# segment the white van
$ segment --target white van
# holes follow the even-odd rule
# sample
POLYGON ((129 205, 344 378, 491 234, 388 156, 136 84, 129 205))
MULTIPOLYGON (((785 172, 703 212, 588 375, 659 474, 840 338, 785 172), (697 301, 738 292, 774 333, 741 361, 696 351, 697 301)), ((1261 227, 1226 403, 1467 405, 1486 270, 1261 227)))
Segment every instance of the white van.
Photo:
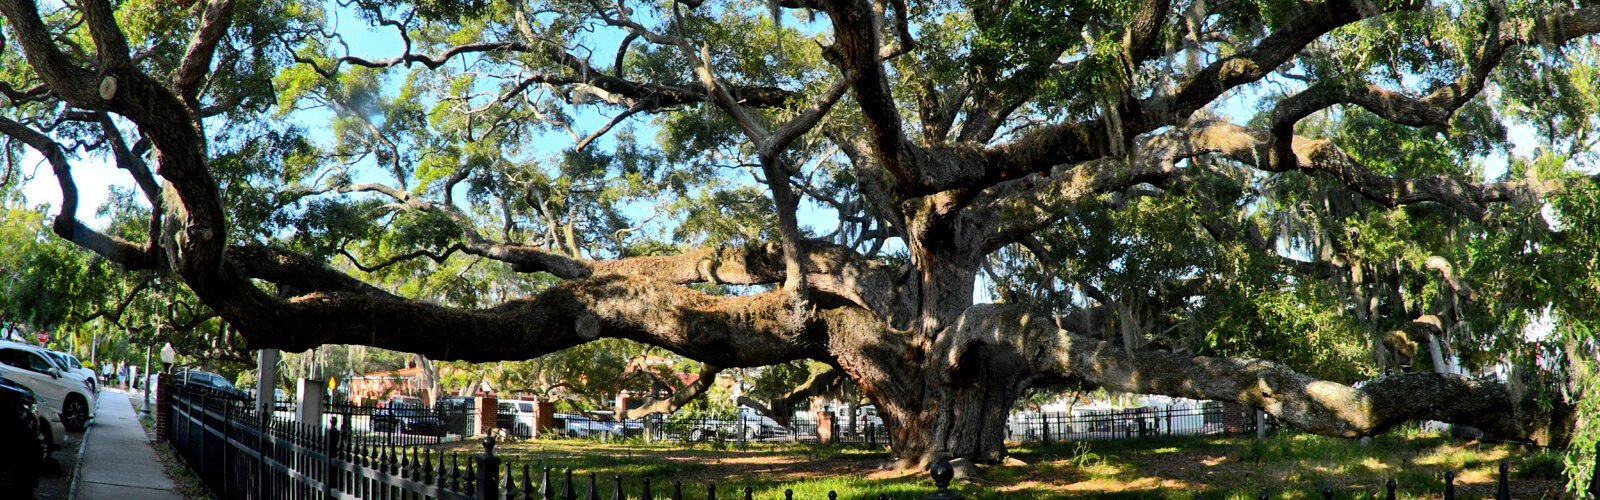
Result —
POLYGON ((65 428, 71 431, 83 431, 94 416, 96 396, 90 382, 66 373, 52 360, 50 355, 40 348, 10 341, 0 341, 0 374, 33 390, 52 413, 59 416, 65 428))

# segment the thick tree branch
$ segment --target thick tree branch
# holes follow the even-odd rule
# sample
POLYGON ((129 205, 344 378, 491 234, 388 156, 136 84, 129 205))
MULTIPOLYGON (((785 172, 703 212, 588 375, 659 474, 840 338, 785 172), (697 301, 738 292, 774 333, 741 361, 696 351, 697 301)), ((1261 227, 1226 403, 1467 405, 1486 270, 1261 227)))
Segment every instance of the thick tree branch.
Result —
POLYGON ((1415 373, 1386 377, 1367 382, 1359 388, 1306 376, 1280 364, 1263 360, 1197 356, 1161 351, 1141 351, 1129 354, 1113 342, 1093 340, 1059 330, 1046 316, 1031 314, 1026 308, 1013 305, 977 305, 966 312, 952 334, 941 337, 940 354, 952 371, 958 369, 963 355, 980 346, 1016 350, 1045 380, 1076 379, 1121 392, 1231 401, 1261 408, 1297 428, 1317 434, 1350 438, 1377 435, 1408 421, 1431 420, 1470 425, 1502 437, 1525 438, 1541 436, 1547 429, 1535 421, 1534 408, 1516 400, 1505 383, 1445 374, 1415 373))
MULTIPOLYGON (((966 153, 955 152, 954 156, 964 158, 964 166, 953 169, 957 172, 933 184, 935 190, 957 187, 985 187, 1024 176, 1105 157, 1115 150, 1112 145, 1184 119, 1228 90, 1260 79, 1275 70, 1320 36, 1341 26, 1369 17, 1397 10, 1421 9, 1421 2, 1410 1, 1385 4, 1383 9, 1372 10, 1350 0, 1329 0, 1320 4, 1308 5, 1254 47, 1234 54, 1213 63, 1180 84, 1175 95, 1159 94, 1115 110, 1122 130, 1109 132, 1100 118, 1076 122, 1063 122, 1035 128, 1013 141, 966 153)), ((1137 40, 1128 38, 1129 46, 1137 40)), ((1145 4, 1153 11, 1156 6, 1145 4)))
POLYGON ((675 412, 695 399, 715 385, 716 376, 722 371, 721 367, 708 363, 703 363, 697 379, 672 393, 667 399, 649 399, 645 401, 638 407, 627 410, 622 418, 629 419, 640 419, 653 414, 669 414, 675 412))
POLYGON ((1140 109, 1157 116, 1148 117, 1148 128, 1170 123, 1176 119, 1184 119, 1231 89, 1257 80, 1276 70, 1310 43, 1333 29, 1366 18, 1403 10, 1421 10, 1424 2, 1413 0, 1387 2, 1377 5, 1351 0, 1327 0, 1321 3, 1305 5, 1299 9, 1275 31, 1253 47, 1215 61, 1180 84, 1175 94, 1155 96, 1140 103, 1140 109))
POLYGON ((779 397, 767 402, 763 402, 742 396, 737 399, 739 404, 754 409, 759 413, 772 419, 782 426, 789 426, 795 413, 794 408, 799 404, 836 390, 848 380, 844 372, 831 368, 822 372, 812 373, 805 382, 779 397))
POLYGON ((91 229, 76 218, 78 203, 78 192, 64 148, 44 134, 4 117, 0 117, 0 133, 25 143, 46 159, 58 181, 62 195, 60 211, 53 219, 52 229, 57 235, 128 269, 156 269, 162 267, 163 262, 159 259, 154 234, 148 244, 140 245, 91 229))
POLYGON ((425 257, 437 263, 444 263, 453 253, 464 250, 464 246, 460 244, 455 244, 438 253, 425 250, 419 250, 390 257, 376 264, 368 265, 363 265, 356 256, 341 248, 340 253, 356 267, 364 272, 375 272, 399 263, 425 257))
POLYGON ((54 36, 40 18, 36 4, 33 0, 2 0, 0 4, 0 12, 9 24, 29 64, 53 93, 79 108, 92 109, 103 109, 104 103, 96 90, 99 84, 91 72, 80 67, 56 46, 54 36))
POLYGON ((1491 14, 1485 23, 1484 33, 1467 64, 1467 69, 1450 83, 1441 85, 1421 97, 1413 97, 1364 82, 1349 84, 1333 82, 1319 82, 1279 103, 1274 109, 1271 117, 1270 136, 1272 141, 1270 162, 1280 169, 1293 168, 1297 159, 1293 149, 1294 126, 1302 119, 1316 112, 1338 104, 1355 104, 1391 122, 1414 126, 1445 126, 1453 114, 1482 90, 1488 76, 1499 64, 1504 54, 1513 47, 1545 43, 1560 45, 1580 36, 1600 33, 1600 7, 1561 11, 1542 18, 1530 30, 1506 32, 1499 8, 1491 6, 1491 14))
POLYGON ((762 366, 799 359, 827 359, 826 332, 874 321, 865 310, 845 308, 817 312, 802 329, 775 328, 776 320, 789 314, 788 294, 772 293, 748 297, 714 297, 664 281, 610 276, 568 281, 530 298, 510 301, 489 309, 458 309, 367 294, 312 292, 283 302, 253 306, 230 301, 223 315, 230 317, 251 348, 277 348, 296 351, 327 343, 353 343, 427 355, 433 359, 479 361, 528 359, 603 337, 625 338, 664 348, 689 358, 730 367, 762 366))
POLYGON ((194 109, 199 110, 198 101, 199 87, 210 68, 217 44, 226 34, 230 25, 234 6, 234 0, 211 0, 206 6, 202 15, 199 28, 192 37, 179 65, 172 75, 173 84, 184 99, 194 109))
POLYGON ((108 0, 80 0, 79 5, 80 11, 95 43, 98 53, 101 71, 120 70, 131 64, 130 51, 126 38, 117 22, 114 9, 108 0))
MULTIPOLYGON (((1223 121, 1207 120, 1152 136, 1136 144, 1136 153, 1126 160, 1102 159, 1056 168, 1047 175, 1039 174, 1004 182, 982 191, 961 214, 963 232, 979 239, 978 248, 992 249, 1014 241, 1066 215, 1072 204, 1101 193, 1116 191, 1144 182, 1163 183, 1183 174, 1178 162, 1204 154, 1218 155, 1247 166, 1274 172, 1294 170, 1328 175, 1366 199, 1387 207, 1432 202, 1451 206, 1474 220, 1481 220, 1492 204, 1523 198, 1535 198, 1567 189, 1570 183, 1562 180, 1516 180, 1481 184, 1442 174, 1406 178, 1384 175, 1366 168, 1328 141, 1295 137, 1291 151, 1295 160, 1279 166, 1267 162, 1270 144, 1260 133, 1223 121)), ((1600 184, 1600 174, 1585 179, 1600 184)))
POLYGON ((1141 0, 1139 8, 1124 30, 1123 47, 1130 67, 1137 68, 1156 53, 1162 30, 1166 24, 1168 14, 1171 8, 1171 0, 1141 0))

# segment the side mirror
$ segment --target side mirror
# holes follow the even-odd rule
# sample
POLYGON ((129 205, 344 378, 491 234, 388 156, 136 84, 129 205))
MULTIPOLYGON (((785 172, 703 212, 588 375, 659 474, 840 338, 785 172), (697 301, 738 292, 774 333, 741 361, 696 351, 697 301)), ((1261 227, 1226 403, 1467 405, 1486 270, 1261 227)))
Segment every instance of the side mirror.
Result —
POLYGON ((62 377, 62 373, 58 368, 51 367, 48 372, 53 378, 58 379, 62 377))

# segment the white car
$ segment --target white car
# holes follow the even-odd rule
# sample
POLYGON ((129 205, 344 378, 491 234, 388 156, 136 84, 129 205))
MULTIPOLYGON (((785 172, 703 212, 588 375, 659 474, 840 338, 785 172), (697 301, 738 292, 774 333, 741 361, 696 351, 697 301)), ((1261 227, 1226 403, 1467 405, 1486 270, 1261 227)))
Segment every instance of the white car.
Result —
POLYGON ((66 429, 72 431, 83 431, 94 416, 96 396, 89 382, 67 374, 53 362, 44 349, 14 342, 0 342, 0 374, 34 391, 51 413, 58 416, 66 429))
POLYGON ((508 401, 500 401, 497 405, 497 416, 496 427, 504 429, 512 436, 523 438, 532 438, 535 425, 535 402, 511 400, 508 401))
POLYGON ((69 373, 76 377, 80 377, 88 381, 92 391, 97 393, 99 389, 95 372, 83 366, 81 362, 72 354, 59 351, 49 350, 44 351, 50 355, 59 367, 63 368, 64 373, 69 373))

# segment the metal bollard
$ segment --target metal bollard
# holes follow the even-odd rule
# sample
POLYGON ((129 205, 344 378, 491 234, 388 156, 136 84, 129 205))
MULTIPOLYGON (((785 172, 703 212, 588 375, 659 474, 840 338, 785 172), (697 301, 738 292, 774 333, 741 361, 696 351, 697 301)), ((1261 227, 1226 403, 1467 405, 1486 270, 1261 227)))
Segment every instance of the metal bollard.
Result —
POLYGON ((1330 486, 1325 486, 1322 492, 1324 500, 1332 500, 1334 495, 1334 489, 1330 486))
POLYGON ((1444 500, 1454 500, 1455 496, 1454 485, 1455 476, 1454 472, 1445 472, 1445 481, 1444 500))
POLYGON ((1391 478, 1386 481, 1386 500, 1396 500, 1397 496, 1396 490, 1397 488, 1397 483, 1395 479, 1391 478))

